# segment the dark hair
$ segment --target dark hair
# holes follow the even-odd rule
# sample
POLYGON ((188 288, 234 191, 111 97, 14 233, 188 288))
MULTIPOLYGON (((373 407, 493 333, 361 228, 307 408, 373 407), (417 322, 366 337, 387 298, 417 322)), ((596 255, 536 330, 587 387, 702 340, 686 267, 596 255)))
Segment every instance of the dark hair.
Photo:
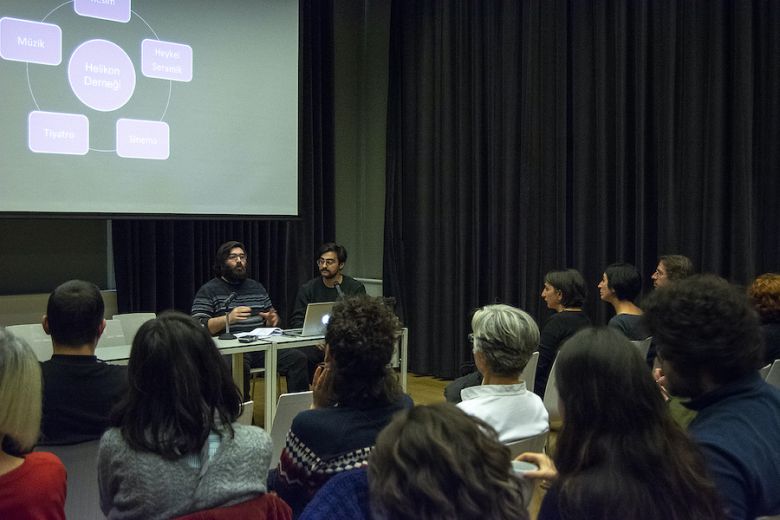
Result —
POLYGON ((662 262, 666 270, 666 278, 671 281, 681 280, 694 274, 693 264, 689 258, 684 255, 664 255, 659 258, 659 262, 662 262))
POLYGON ((621 334, 613 329, 588 327, 580 331, 564 343, 556 361, 556 377, 563 413, 563 426, 558 436, 554 460, 558 470, 559 509, 563 518, 629 518, 633 520, 715 519, 723 517, 714 485, 708 480, 703 459, 693 443, 670 416, 659 390, 638 350, 621 334))
POLYGON ((529 518, 522 496, 521 481, 513 474, 509 449, 499 442, 496 432, 488 424, 467 414, 450 403, 438 403, 427 406, 421 406, 399 413, 379 435, 369 458, 368 471, 370 494, 373 506, 384 518, 401 519, 518 519, 529 518))
POLYGON ((226 264, 226 262, 231 250, 235 248, 241 248, 246 254, 246 248, 243 243, 236 241, 228 241, 219 246, 216 253, 213 268, 216 276, 222 276, 229 270, 226 264))
POLYGON ((336 254, 339 264, 344 264, 347 260, 347 253, 346 249, 342 246, 334 242, 328 242, 321 245, 318 255, 317 259, 319 259, 324 253, 329 252, 333 252, 336 254))
POLYGON ((561 291, 561 304, 566 307, 581 307, 584 303, 587 296, 587 287, 584 279, 580 272, 574 269, 566 269, 564 270, 556 270, 548 272, 544 278, 544 282, 549 284, 557 290, 561 291))
POLYGON ((400 332, 400 322, 390 309, 380 299, 363 295, 348 297, 336 304, 327 327, 325 338, 333 361, 332 386, 333 394, 332 399, 343 406, 368 407, 397 401, 401 397, 402 393, 395 374, 389 366, 393 353, 395 338, 400 332))
POLYGON ((177 311, 168 311, 142 325, 134 338, 128 366, 129 393, 118 406, 112 418, 113 425, 119 427, 125 440, 134 450, 151 452, 172 460, 201 449, 211 431, 234 433, 231 425, 239 415, 242 406, 239 392, 232 380, 227 366, 208 332, 191 317, 177 311))
POLYGON ((80 280, 70 280, 58 286, 49 296, 47 307, 47 318, 50 334, 54 342, 63 345, 77 346, 95 342, 97 337, 100 326, 104 318, 104 302, 98 287, 92 283, 80 280))
POLYGON ((758 317, 748 302, 744 292, 731 285, 724 279, 711 275, 695 275, 654 291, 643 303, 642 325, 653 337, 659 353, 665 361, 672 363, 675 371, 685 380, 696 381, 705 373, 712 377, 715 383, 722 384, 741 378, 761 366, 763 353, 758 317))
POLYGON ((605 271, 609 288, 614 291, 617 298, 622 301, 627 300, 634 301, 640 293, 642 285, 641 276, 633 265, 626 263, 613 263, 606 268, 605 271))
POLYGON ((748 297, 764 323, 776 323, 780 322, 780 274, 774 273, 766 273, 757 277, 748 289, 748 297))

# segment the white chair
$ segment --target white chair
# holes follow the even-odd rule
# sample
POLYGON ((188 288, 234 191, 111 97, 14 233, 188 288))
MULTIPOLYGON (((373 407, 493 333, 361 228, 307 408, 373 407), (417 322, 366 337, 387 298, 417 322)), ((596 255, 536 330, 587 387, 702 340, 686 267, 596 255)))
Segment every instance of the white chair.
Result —
POLYGON ((124 331, 120 320, 106 320, 106 326, 99 340, 96 348, 116 346, 127 345, 128 343, 125 339, 124 331))
POLYGON ((137 331, 143 323, 156 318, 156 314, 152 312, 141 312, 137 313, 118 314, 113 315, 113 320, 117 320, 121 323, 124 334, 125 344, 132 344, 133 339, 137 331))
POLYGON ((759 368, 759 373, 762 379, 766 380, 768 374, 772 366, 771 362, 760 369, 759 368))
POLYGON ((535 380, 535 375, 539 357, 539 351, 533 353, 527 364, 523 370, 520 379, 525 381, 527 390, 533 393, 535 380))
POLYGON ((562 418, 559 409, 559 398, 555 375, 556 369, 557 357, 552 365, 546 385, 543 403, 548 412, 550 425, 550 429, 559 429, 562 423, 562 418))
POLYGON ((532 452, 543 453, 549 433, 549 431, 545 431, 534 436, 507 443, 506 446, 509 447, 512 459, 525 452, 532 452))
POLYGON ((766 382, 776 387, 776 388, 780 388, 780 360, 775 360, 772 365, 766 377, 766 382))
POLYGON ((73 445, 59 446, 43 446, 35 450, 55 453, 63 463, 67 472, 67 495, 65 505, 65 517, 82 520, 105 519, 100 508, 98 483, 97 478, 97 454, 100 440, 94 440, 73 445))
POLYGON ((292 393, 280 394, 277 406, 270 431, 273 447, 271 462, 271 468, 275 467, 279 461, 283 449, 286 441, 287 434, 291 427, 294 417, 299 413, 310 408, 313 402, 313 394, 310 390, 309 392, 292 393))
POLYGON ((42 362, 50 359, 53 353, 52 341, 50 336, 46 334, 41 324, 32 324, 14 325, 6 327, 7 330, 16 336, 23 339, 28 343, 35 353, 38 360, 42 362))
POLYGON ((648 351, 652 341, 652 337, 649 337, 642 340, 634 340, 630 341, 638 348, 643 360, 647 358, 648 351))
POLYGON ((240 414, 236 420, 239 424, 248 425, 252 425, 253 419, 254 401, 250 400, 251 401, 244 402, 242 406, 242 410, 240 414))

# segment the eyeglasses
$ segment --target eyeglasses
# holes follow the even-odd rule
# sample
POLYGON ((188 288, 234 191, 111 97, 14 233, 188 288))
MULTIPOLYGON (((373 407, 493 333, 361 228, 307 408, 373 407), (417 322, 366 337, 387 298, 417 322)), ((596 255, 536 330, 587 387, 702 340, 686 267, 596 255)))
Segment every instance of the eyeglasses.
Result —
POLYGON ((316 264, 320 266, 324 265, 329 266, 336 264, 337 260, 333 259, 325 259, 321 258, 316 261, 316 264))
POLYGON ((248 258, 246 254, 229 254, 227 257, 228 260, 234 260, 232 261, 239 260, 244 261, 248 258))

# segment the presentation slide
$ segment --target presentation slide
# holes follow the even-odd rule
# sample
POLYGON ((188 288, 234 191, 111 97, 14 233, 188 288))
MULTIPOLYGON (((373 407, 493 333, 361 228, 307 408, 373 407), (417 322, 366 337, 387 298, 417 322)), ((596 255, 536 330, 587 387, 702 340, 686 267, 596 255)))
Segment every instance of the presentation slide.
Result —
POLYGON ((102 216, 283 217, 298 215, 298 69, 299 17, 297 0, 72 0, 2 0, 0 10, 0 215, 40 213, 102 216))

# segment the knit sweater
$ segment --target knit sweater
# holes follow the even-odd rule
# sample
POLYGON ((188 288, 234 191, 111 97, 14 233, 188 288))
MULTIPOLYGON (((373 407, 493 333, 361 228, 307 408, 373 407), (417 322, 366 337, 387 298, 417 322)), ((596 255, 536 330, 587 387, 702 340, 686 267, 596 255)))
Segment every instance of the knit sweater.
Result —
POLYGON ((209 442, 205 443, 199 455, 201 468, 192 467, 186 456, 170 461, 154 453, 137 451, 129 447, 118 428, 109 429, 102 437, 98 455, 98 478, 101 508, 109 519, 143 518, 149 520, 170 518, 205 509, 236 504, 250 499, 266 491, 266 481, 272 448, 269 435, 258 427, 233 424, 235 437, 224 434, 215 453, 209 458, 209 442))

